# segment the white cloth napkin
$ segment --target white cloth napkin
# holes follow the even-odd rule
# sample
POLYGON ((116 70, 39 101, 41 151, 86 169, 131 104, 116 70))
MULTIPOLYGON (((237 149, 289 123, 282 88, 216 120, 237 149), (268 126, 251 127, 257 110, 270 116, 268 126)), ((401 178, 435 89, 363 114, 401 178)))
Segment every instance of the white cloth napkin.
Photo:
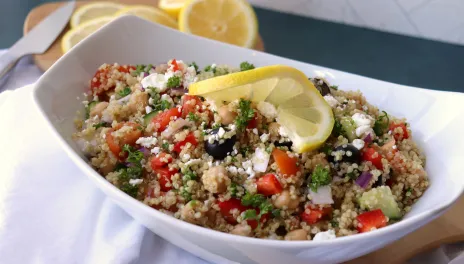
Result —
MULTIPOLYGON (((157 236, 136 222, 121 209, 104 196, 78 169, 54 140, 49 130, 33 104, 31 94, 32 86, 27 86, 17 90, 0 93, 0 263, 67 263, 142 263, 207 263, 157 236)), ((459 264, 464 262, 463 254, 457 257, 462 251, 462 246, 455 248, 444 246, 434 251, 417 257, 408 263, 459 264)), ((21 62, 11 75, 6 85, 8 91, 36 81, 42 73, 28 58, 21 62)))

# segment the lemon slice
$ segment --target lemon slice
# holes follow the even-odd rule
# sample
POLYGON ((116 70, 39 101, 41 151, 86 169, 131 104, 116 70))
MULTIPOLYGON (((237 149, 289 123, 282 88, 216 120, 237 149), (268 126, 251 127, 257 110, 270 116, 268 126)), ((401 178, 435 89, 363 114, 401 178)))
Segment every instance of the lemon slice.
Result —
POLYGON ((127 15, 134 15, 156 23, 164 25, 173 28, 177 29, 177 21, 162 11, 154 7, 142 5, 138 5, 134 6, 130 6, 123 9, 119 11, 115 14, 116 16, 127 15))
POLYGON ((313 85, 301 71, 291 67, 279 65, 273 65, 217 77, 194 83, 189 86, 189 94, 202 96, 217 102, 228 101, 232 101, 241 98, 247 99, 257 103, 264 101, 273 104, 277 109, 277 121, 284 129, 290 139, 292 140, 295 151, 300 152, 306 152, 317 148, 323 144, 330 135, 334 125, 334 120, 333 113, 331 108, 313 85))
POLYGON ((80 41, 88 36, 115 18, 111 16, 106 16, 87 21, 83 23, 75 28, 73 28, 66 33, 61 40, 61 44, 62 52, 65 53, 78 43, 80 41))
POLYGON ((110 2, 97 2, 95 3, 87 4, 77 9, 73 14, 70 21, 71 28, 74 28, 78 26, 83 23, 96 18, 107 16, 111 16, 126 6, 110 2))
POLYGON ((251 48, 253 47, 257 38, 258 26, 256 16, 251 6, 244 0, 189 0, 182 9, 179 15, 179 29, 183 32, 189 33, 224 42, 244 47, 251 48))
POLYGON ((160 0, 158 6, 161 9, 165 12, 170 15, 174 18, 177 19, 181 9, 184 7, 186 0, 160 0))

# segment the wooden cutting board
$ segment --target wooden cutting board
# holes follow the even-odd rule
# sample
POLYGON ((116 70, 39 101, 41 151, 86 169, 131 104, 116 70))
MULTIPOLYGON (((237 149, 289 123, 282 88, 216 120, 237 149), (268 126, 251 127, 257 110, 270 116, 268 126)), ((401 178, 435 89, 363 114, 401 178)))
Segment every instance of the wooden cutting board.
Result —
MULTIPOLYGON (((350 264, 388 263, 389 264, 402 263, 419 253, 422 253, 439 246, 443 244, 464 241, 464 226, 463 222, 464 216, 464 195, 444 215, 418 230, 395 242, 377 251, 348 262, 350 264)), ((24 35, 28 32, 38 23, 53 11, 63 4, 61 2, 44 4, 33 9, 27 16, 24 26, 24 35)), ((60 46, 61 35, 53 44, 46 53, 34 56, 35 63, 43 70, 47 70, 62 54, 60 46)), ((118 0, 117 2, 127 4, 137 4, 156 5, 157 0, 118 0)), ((255 49, 263 51, 264 47, 261 37, 255 49)), ((77 7, 87 3, 85 2, 77 2, 77 7)), ((65 30, 69 30, 68 26, 65 30)))
MULTIPOLYGON (((51 13, 63 4, 63 2, 55 2, 53 3, 48 3, 38 6, 31 10, 26 18, 23 29, 23 33, 26 34, 36 25, 40 22, 51 13)), ((61 38, 66 31, 69 30, 69 24, 62 33, 47 51, 43 54, 38 55, 34 55, 34 60, 37 66, 44 71, 46 70, 63 55, 60 44, 61 38)), ((158 0, 115 0, 111 1, 129 5, 146 5, 157 6, 158 0)), ((264 51, 264 44, 261 37, 259 37, 254 49, 261 51, 264 51)), ((76 2, 76 8, 86 4, 93 1, 89 1, 80 1, 76 2)))

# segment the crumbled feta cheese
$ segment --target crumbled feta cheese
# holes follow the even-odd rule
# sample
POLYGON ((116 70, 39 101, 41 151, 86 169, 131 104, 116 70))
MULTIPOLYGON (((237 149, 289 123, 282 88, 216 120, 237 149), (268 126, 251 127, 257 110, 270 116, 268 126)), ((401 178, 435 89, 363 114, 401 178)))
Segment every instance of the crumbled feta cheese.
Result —
POLYGON ((354 139, 352 143, 354 147, 355 147, 360 150, 364 147, 365 143, 364 140, 358 139, 354 139))
POLYGON ((368 115, 361 113, 355 113, 352 117, 352 118, 356 125, 358 127, 366 125, 371 126, 371 125, 373 122, 374 121, 372 117, 368 115))
POLYGON ((196 81, 196 71, 194 67, 192 66, 191 66, 187 68, 185 73, 184 75, 183 82, 183 86, 184 88, 188 88, 188 86, 192 83, 196 81))
POLYGON ((283 137, 288 137, 288 134, 286 128, 282 126, 280 126, 279 129, 279 134, 283 137))
POLYGON ((163 100, 167 101, 171 103, 171 105, 175 103, 173 101, 172 99, 169 95, 165 94, 164 93, 161 97, 161 100, 163 100))
POLYGON ((338 100, 334 98, 331 94, 328 94, 324 96, 325 101, 333 108, 334 108, 339 104, 338 100))
POLYGON ((277 111, 274 105, 270 103, 262 101, 258 103, 257 108, 260 113, 267 118, 272 119, 276 118, 277 116, 277 111))
POLYGON ((154 104, 154 99, 150 97, 148 101, 149 104, 152 105, 154 104))
POLYGON ((327 231, 318 233, 314 236, 313 241, 321 241, 335 239, 336 237, 335 232, 333 230, 329 230, 327 231))
POLYGON ((158 140, 154 137, 139 137, 141 138, 137 139, 136 143, 143 146, 144 147, 149 148, 156 144, 158 140))
POLYGON ((130 179, 129 182, 129 184, 133 185, 133 186, 141 184, 143 181, 143 179, 130 179))
POLYGON ((238 168, 237 172, 240 174, 244 174, 245 172, 246 171, 242 168, 238 168))
POLYGON ((270 158, 270 154, 266 152, 264 148, 257 148, 252 158, 253 169, 258 172, 265 172, 268 166, 268 165, 270 158))
POLYGON ((269 134, 262 134, 260 137, 261 142, 266 143, 264 142, 268 141, 269 137, 269 134))
POLYGON ((227 132, 221 127, 220 127, 217 133, 217 134, 219 138, 223 138, 225 133, 227 132))
POLYGON ((230 166, 226 168, 228 172, 233 173, 231 174, 236 175, 238 172, 238 170, 236 166, 230 166))
POLYGON ((212 64, 211 65, 212 70, 213 69, 217 67, 218 66, 214 63, 212 64))
POLYGON ((149 87, 154 87, 160 91, 161 92, 166 90, 167 88, 167 82, 169 78, 163 74, 155 73, 153 73, 149 75, 142 79, 141 83, 143 88, 147 89, 149 87))
POLYGON ((249 167, 246 171, 246 173, 250 176, 247 178, 251 179, 249 178, 253 178, 255 177, 255 173, 251 167, 249 167))
POLYGON ((364 135, 367 135, 369 133, 373 133, 373 129, 369 126, 365 125, 363 126, 357 127, 355 131, 357 136, 360 137, 364 135))
POLYGON ((153 111, 153 108, 149 106, 147 106, 145 107, 146 113, 147 114, 153 111))
POLYGON ((255 134, 258 135, 258 131, 257 128, 255 128, 251 131, 255 134))
POLYGON ((242 162, 242 166, 244 169, 248 169, 248 168, 252 167, 252 161, 248 160, 244 162, 242 162))

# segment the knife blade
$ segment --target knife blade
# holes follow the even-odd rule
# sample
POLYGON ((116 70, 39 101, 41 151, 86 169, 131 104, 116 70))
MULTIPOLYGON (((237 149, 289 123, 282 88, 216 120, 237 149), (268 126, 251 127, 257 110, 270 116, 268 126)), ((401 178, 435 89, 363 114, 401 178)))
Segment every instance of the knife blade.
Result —
POLYGON ((27 34, 18 41, 5 53, 0 58, 0 79, 8 73, 16 64, 21 57, 30 54, 39 54, 44 53, 55 40, 67 24, 75 6, 75 2, 71 1, 58 9, 45 18, 45 19, 38 24, 27 34))

